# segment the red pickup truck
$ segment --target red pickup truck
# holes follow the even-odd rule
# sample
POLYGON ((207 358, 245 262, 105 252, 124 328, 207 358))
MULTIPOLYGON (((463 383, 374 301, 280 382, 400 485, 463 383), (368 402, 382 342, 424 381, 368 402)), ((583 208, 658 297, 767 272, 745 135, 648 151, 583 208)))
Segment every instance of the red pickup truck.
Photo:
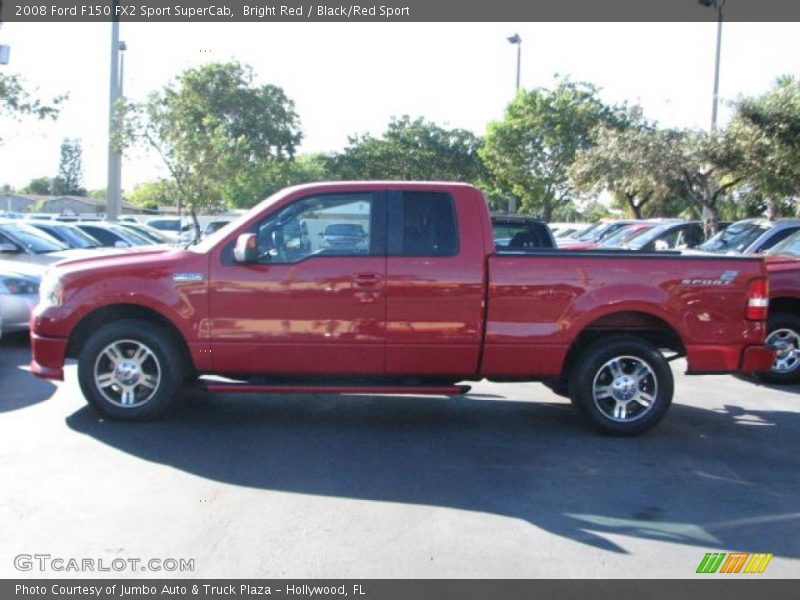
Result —
POLYGON ((759 375, 764 381, 777 384, 791 384, 800 382, 800 255, 796 254, 800 246, 800 236, 794 236, 786 242, 792 242, 791 246, 786 248, 787 254, 772 255, 765 258, 768 273, 770 297, 770 312, 768 320, 767 340, 777 348, 777 355, 771 370, 759 375))
POLYGON ((472 186, 457 183, 353 182, 311 184, 283 190, 198 244, 181 249, 121 252, 112 256, 64 261, 49 270, 41 285, 41 300, 32 316, 33 374, 61 380, 65 357, 77 358, 79 383, 89 403, 110 417, 134 420, 156 417, 173 404, 182 385, 206 373, 227 376, 227 381, 202 380, 211 391, 277 393, 459 394, 469 389, 457 382, 487 378, 497 381, 543 380, 569 397, 582 414, 600 430, 614 434, 637 434, 654 426, 666 413, 674 393, 669 357, 686 356, 690 374, 768 371, 775 354, 764 345, 769 290, 762 258, 547 250, 496 250, 484 195, 472 186), (330 224, 358 225, 364 233, 347 243, 323 244, 330 224))

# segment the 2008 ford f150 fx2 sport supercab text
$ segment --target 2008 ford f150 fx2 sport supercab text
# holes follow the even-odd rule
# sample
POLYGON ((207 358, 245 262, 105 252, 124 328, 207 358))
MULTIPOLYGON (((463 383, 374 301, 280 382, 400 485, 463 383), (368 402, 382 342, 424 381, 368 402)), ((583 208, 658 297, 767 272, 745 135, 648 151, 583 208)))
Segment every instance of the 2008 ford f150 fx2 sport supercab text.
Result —
POLYGON ((80 386, 89 403, 107 415, 125 420, 157 417, 174 402, 182 385, 205 373, 227 376, 228 382, 205 382, 211 391, 457 394, 469 389, 455 382, 487 378, 497 381, 541 380, 568 397, 589 421, 608 433, 635 434, 651 428, 665 415, 673 394, 673 380, 666 355, 685 356, 690 374, 769 370, 775 354, 764 346, 768 291, 763 261, 755 258, 545 250, 496 251, 486 200, 478 189, 459 183, 353 182, 312 184, 282 190, 194 247, 63 261, 49 270, 41 285, 41 301, 32 316, 33 372, 40 377, 62 379, 65 357, 77 357, 80 386))

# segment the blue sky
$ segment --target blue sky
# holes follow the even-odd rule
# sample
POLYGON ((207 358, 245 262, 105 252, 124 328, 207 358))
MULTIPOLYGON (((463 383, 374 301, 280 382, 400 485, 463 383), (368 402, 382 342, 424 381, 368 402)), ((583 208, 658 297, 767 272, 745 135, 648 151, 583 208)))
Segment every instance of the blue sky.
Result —
MULTIPOLYGON (((392 115, 423 116, 438 123, 483 133, 487 123, 500 117, 514 92, 516 50, 505 38, 517 32, 523 38, 522 87, 550 86, 555 73, 598 84, 606 101, 639 103, 647 116, 669 126, 709 127, 716 23, 455 23, 433 24, 401 23, 122 23, 120 36, 126 43, 125 94, 136 100, 159 88, 184 69, 213 60, 237 59, 253 66, 260 82, 280 85, 295 102, 304 130, 303 152, 340 150, 351 133, 381 133, 392 115)), ((71 95, 57 123, 0 120, 5 143, 0 149, 0 182, 22 187, 33 177, 56 174, 60 141, 65 137, 79 137, 83 143, 85 184, 89 188, 104 187, 106 174, 110 24, 61 24, 10 23, 0 29, 0 42, 11 45, 11 64, 0 67, 5 73, 20 73, 42 96, 67 92, 71 95)), ((724 27, 720 91, 723 101, 764 92, 781 73, 800 74, 800 23, 726 23, 724 27)), ((166 175, 157 158, 139 153, 124 157, 123 188, 130 191, 139 182, 166 175)), ((730 111, 722 108, 721 122, 730 111)))

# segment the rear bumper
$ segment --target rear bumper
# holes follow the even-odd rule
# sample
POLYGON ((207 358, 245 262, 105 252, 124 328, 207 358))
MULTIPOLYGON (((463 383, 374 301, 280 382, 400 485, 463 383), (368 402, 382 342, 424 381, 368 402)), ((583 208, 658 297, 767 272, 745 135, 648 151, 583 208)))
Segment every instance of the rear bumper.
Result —
POLYGON ((737 347, 727 346, 687 346, 688 374, 718 374, 739 372, 748 373, 769 371, 774 361, 776 350, 765 345, 737 347))
POLYGON ((30 367, 33 374, 41 378, 64 381, 63 367, 66 353, 67 339, 63 338, 51 338, 41 336, 31 333, 32 361, 30 367))
POLYGON ((745 348, 742 355, 742 362, 740 368, 743 373, 765 372, 770 371, 773 365, 777 352, 777 348, 766 346, 750 346, 745 348))

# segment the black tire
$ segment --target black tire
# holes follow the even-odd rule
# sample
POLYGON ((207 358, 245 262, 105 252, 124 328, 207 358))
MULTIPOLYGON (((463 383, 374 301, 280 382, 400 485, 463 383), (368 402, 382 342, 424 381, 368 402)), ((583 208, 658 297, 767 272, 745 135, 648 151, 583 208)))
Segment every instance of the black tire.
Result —
POLYGON ((631 336, 615 335, 592 343, 579 355, 569 376, 571 402, 588 422, 603 433, 620 436, 631 436, 640 434, 656 426, 665 415, 671 404, 674 386, 673 377, 669 364, 657 348, 642 339, 631 336), (595 391, 596 384, 598 392, 596 400, 595 391))
POLYGON ((774 363, 771 371, 757 374, 761 380, 768 383, 781 385, 792 384, 800 382, 800 350, 797 345, 800 340, 800 317, 790 313, 776 313, 769 316, 767 324, 767 342, 786 344, 784 351, 780 352, 774 363), (794 347, 793 351, 789 346, 794 347))
POLYGON ((569 398, 569 385, 568 380, 562 377, 556 378, 543 380, 541 383, 557 395, 565 398, 569 398))
POLYGON ((162 415, 175 404, 179 397, 182 385, 188 371, 184 352, 172 333, 161 327, 145 321, 131 319, 112 322, 103 326, 90 336, 81 350, 78 359, 78 376, 81 389, 89 404, 103 414, 114 419, 136 421, 153 419, 162 415))

